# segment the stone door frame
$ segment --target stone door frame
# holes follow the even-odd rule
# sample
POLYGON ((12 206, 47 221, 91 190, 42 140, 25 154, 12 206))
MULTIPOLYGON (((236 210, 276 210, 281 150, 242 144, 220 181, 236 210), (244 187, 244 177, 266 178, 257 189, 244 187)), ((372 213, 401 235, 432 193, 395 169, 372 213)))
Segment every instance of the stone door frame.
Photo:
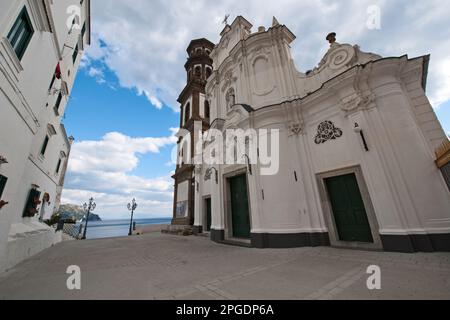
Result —
POLYGON ((247 244, 251 244, 251 238, 247 239, 239 239, 234 237, 233 232, 232 215, 231 196, 230 183, 229 179, 238 176, 245 175, 246 179, 247 194, 248 200, 248 210, 250 225, 250 232, 252 228, 251 200, 250 198, 249 181, 246 167, 243 168, 230 172, 223 175, 224 191, 224 198, 225 220, 225 240, 240 242, 247 244))
POLYGON ((384 250, 379 232, 379 225, 374 208, 361 167, 358 165, 320 173, 316 175, 323 212, 328 229, 331 246, 336 247, 369 250, 384 250), (350 242, 340 240, 339 237, 330 198, 325 181, 328 178, 343 176, 344 175, 355 174, 360 192, 363 200, 372 235, 374 243, 350 242))

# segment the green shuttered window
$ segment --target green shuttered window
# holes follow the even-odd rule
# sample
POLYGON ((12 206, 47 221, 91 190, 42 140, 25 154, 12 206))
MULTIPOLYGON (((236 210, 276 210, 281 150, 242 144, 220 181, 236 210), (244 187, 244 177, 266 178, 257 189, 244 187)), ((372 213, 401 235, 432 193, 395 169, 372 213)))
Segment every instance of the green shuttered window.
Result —
POLYGON ((17 56, 21 60, 33 35, 34 31, 29 16, 25 7, 24 7, 18 17, 7 37, 17 56))

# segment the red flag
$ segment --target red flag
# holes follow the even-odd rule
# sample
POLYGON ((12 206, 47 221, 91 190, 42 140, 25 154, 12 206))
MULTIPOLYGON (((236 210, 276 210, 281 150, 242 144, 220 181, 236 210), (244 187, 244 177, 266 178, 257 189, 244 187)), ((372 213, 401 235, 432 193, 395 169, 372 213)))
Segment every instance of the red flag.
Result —
POLYGON ((61 74, 60 63, 58 63, 56 67, 55 73, 55 77, 58 79, 61 79, 61 74))

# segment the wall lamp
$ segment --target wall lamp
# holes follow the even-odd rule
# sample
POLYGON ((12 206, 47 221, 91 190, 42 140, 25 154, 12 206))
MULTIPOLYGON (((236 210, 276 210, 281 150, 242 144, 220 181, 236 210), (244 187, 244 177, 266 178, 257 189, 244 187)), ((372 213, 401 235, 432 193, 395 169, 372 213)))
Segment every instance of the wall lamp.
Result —
POLYGON ((363 130, 358 123, 355 123, 354 131, 358 134, 359 133, 361 137, 364 147, 367 152, 369 151, 369 148, 364 134, 363 130))
POLYGON ((5 164, 9 163, 8 162, 6 158, 7 157, 0 156, 0 165, 5 164))

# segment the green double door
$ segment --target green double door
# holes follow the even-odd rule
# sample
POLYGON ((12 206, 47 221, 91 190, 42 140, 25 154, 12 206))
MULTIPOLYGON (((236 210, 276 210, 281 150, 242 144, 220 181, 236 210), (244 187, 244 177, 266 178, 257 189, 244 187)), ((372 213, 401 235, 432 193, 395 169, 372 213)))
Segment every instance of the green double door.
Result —
POLYGON ((358 184, 355 174, 346 175, 335 177, 325 179, 326 185, 331 203, 334 218, 337 229, 339 240, 344 241, 353 242, 374 243, 365 207, 358 184))
POLYGON ((243 239, 249 239, 251 231, 249 211, 248 197, 247 186, 247 179, 245 174, 239 176, 233 177, 229 179, 231 203, 232 219, 233 237, 243 239))

